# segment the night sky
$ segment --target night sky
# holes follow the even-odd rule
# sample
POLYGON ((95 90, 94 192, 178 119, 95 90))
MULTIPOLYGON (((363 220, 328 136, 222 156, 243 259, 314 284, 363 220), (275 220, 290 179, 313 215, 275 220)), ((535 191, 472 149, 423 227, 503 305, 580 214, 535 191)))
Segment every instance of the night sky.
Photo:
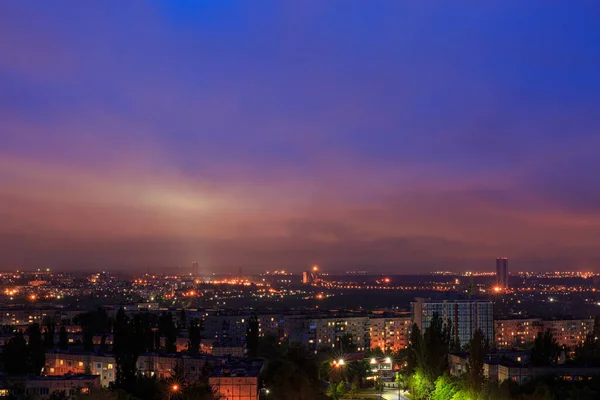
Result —
POLYGON ((285 268, 298 271, 315 261, 330 270, 365 268, 375 271, 406 273, 434 270, 493 270, 496 256, 509 256, 511 270, 600 270, 600 3, 596 1, 382 1, 319 0, 261 1, 4 1, 0 2, 0 268, 111 269, 129 270, 199 264, 208 271, 230 272, 285 268))

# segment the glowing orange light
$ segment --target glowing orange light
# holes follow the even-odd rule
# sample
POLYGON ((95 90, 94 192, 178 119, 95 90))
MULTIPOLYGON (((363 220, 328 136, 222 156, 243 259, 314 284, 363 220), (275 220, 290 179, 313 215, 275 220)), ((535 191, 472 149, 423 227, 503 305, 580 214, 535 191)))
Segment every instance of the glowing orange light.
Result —
POLYGON ((312 271, 316 271, 314 272, 318 271, 318 266, 316 265, 314 265, 312 269, 314 270, 312 271))
POLYGON ((171 389, 173 392, 177 392, 179 389, 179 385, 175 384, 173 385, 172 385, 171 389))
POLYGON ((501 290, 502 289, 498 286, 496 286, 493 288, 494 292, 499 293, 501 290))

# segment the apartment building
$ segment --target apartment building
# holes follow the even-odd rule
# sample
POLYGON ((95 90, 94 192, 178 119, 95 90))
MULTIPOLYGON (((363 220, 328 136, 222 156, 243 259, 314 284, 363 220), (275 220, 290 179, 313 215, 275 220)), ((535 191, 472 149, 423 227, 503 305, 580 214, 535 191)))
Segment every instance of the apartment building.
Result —
MULTIPOLYGON (((61 376, 67 374, 86 374, 99 376, 101 386, 106 387, 116 379, 116 362, 113 354, 98 354, 86 352, 71 352, 57 351, 46 353, 46 362, 47 366, 45 372, 47 376, 61 376)), ((160 378, 167 378, 173 375, 175 369, 178 365, 186 381, 193 382, 206 374, 207 367, 216 365, 220 362, 220 358, 204 355, 170 354, 146 353, 139 356, 137 362, 137 369, 140 374, 147 376, 156 376, 160 378)))
POLYGON ((317 317, 313 318, 296 316, 295 318, 286 318, 285 329, 285 336, 292 342, 298 342, 307 346, 310 351, 316 351, 322 348, 343 349, 343 342, 352 343, 358 351, 364 351, 367 347, 369 341, 368 334, 369 317, 317 317))
POLYGON ((55 392, 65 392, 70 395, 74 395, 80 393, 89 393, 91 388, 100 386, 99 376, 89 375, 80 375, 78 376, 37 376, 18 378, 12 378, 9 380, 0 380, 0 398, 8 397, 17 398, 25 397, 38 399, 42 400, 47 399, 55 392))
POLYGON ((594 325, 594 319, 591 318, 587 319, 549 320, 543 321, 544 331, 549 330, 559 345, 568 347, 568 348, 573 349, 584 342, 587 335, 593 331, 594 325))
POLYGON ((498 349, 520 348, 526 346, 534 341, 538 334, 544 332, 544 325, 541 318, 524 318, 520 319, 510 319, 494 320, 495 344, 498 349))
POLYGON ((549 330, 559 345, 573 349, 584 342, 587 335, 593 331, 594 325, 594 319, 567 319, 543 320, 540 318, 523 318, 521 319, 512 319, 498 320, 494 321, 495 333, 495 343, 497 347, 501 349, 515 348, 531 345, 539 333, 544 333, 549 330))
POLYGON ((452 323, 452 334, 455 340, 462 346, 467 345, 470 341, 474 333, 477 329, 481 329, 485 338, 491 342, 494 342, 493 327, 493 302, 486 300, 433 300, 418 298, 411 302, 411 320, 423 331, 429 326, 434 315, 437 314, 446 323, 452 323))
POLYGON ((368 331, 370 346, 371 350, 378 348, 385 352, 389 350, 396 352, 407 347, 408 343, 409 330, 411 325, 411 320, 409 315, 400 317, 370 317, 368 324, 368 331))

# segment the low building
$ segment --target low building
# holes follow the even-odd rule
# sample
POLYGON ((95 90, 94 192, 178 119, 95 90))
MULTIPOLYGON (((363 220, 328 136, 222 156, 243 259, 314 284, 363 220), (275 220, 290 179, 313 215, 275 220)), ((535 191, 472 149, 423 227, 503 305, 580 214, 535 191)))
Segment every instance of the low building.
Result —
POLYGON ((371 373, 371 377, 379 380, 388 381, 392 381, 395 377, 395 373, 393 369, 393 360, 389 357, 383 357, 379 358, 371 358, 369 361, 369 366, 371 373))
POLYGON ((219 357, 228 357, 243 358, 246 354, 246 345, 242 345, 224 344, 215 343, 211 349, 211 355, 219 357))
POLYGON ((523 383, 533 378, 540 376, 553 376, 568 381, 577 381, 600 375, 600 367, 560 366, 539 367, 523 366, 522 364, 514 362, 504 362, 498 365, 498 381, 501 382, 509 379, 518 383, 523 383))
POLYGON ((57 351, 55 352, 46 352, 46 366, 44 372, 47 376, 62 376, 68 374, 76 375, 83 374, 98 376, 102 387, 106 387, 116 379, 116 363, 114 355, 110 354, 98 354, 86 352, 79 352, 57 351))
POLYGON ((222 400, 259 400, 259 381, 258 377, 262 366, 262 361, 253 361, 251 362, 240 362, 233 364, 228 364, 224 365, 209 378, 209 384, 216 394, 218 394, 222 400))
MULTIPOLYGON (((499 378, 499 366, 505 363, 514 363, 517 365, 525 365, 528 361, 530 356, 528 351, 501 351, 495 350, 485 354, 483 368, 483 374, 486 379, 494 382, 504 380, 499 378)), ((448 355, 449 370, 451 375, 458 376, 467 373, 467 368, 469 357, 469 353, 452 353, 448 355)))
POLYGON ((15 397, 26 395, 36 399, 46 399, 56 392, 64 392, 69 395, 74 395, 80 393, 89 393, 91 388, 100 386, 100 380, 99 376, 89 375, 65 375, 63 376, 44 376, 4 379, 0 380, 0 398, 12 396, 15 397))
MULTIPOLYGON (((99 354, 87 352, 73 352, 57 351, 46 353, 46 363, 45 374, 49 376, 61 376, 67 374, 88 374, 100 376, 100 386, 107 387, 116 380, 116 362, 113 354, 99 354)), ((161 379, 172 376, 176 367, 180 368, 186 382, 193 382, 206 375, 207 368, 219 364, 220 358, 204 354, 185 354, 175 353, 171 354, 155 353, 140 354, 137 360, 137 372, 146 376, 156 376, 161 379)))

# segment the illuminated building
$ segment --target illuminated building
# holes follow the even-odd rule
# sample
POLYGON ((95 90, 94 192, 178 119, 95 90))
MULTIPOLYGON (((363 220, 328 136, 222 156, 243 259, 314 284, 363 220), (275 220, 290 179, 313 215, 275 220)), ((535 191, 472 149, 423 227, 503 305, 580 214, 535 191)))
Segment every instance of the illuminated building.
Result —
POLYGON ((285 334, 288 338, 290 342, 299 342, 307 346, 310 351, 316 351, 322 348, 339 349, 343 351, 343 345, 344 341, 352 343, 356 348, 357 351, 365 351, 368 340, 368 331, 369 317, 336 317, 314 318, 303 316, 294 317, 286 318, 285 323, 285 334))
POLYGON ((318 274, 318 266, 314 264, 310 271, 304 271, 302 277, 303 275, 302 283, 305 284, 310 284, 318 282, 319 279, 318 274))
POLYGON ((497 285, 507 290, 509 287, 508 276, 509 278, 508 269, 508 257, 501 257, 496 259, 496 273, 497 285))
POLYGON ((457 300, 453 301, 447 300, 427 300, 422 298, 418 298, 411 302, 411 321, 416 324, 422 332, 429 326, 435 313, 446 323, 450 322, 452 325, 452 334, 454 339, 462 346, 469 343, 474 333, 477 329, 481 329, 485 338, 491 342, 493 341, 493 305, 491 301, 483 300, 457 300))
POLYGON ((389 349, 394 352, 396 352, 407 347, 408 343, 408 336, 410 325, 410 316, 406 316, 404 317, 373 317, 369 318, 369 327, 370 349, 380 348, 384 352, 389 349))
MULTIPOLYGON (((99 376, 101 386, 106 387, 115 382, 116 376, 116 360, 113 354, 98 354, 86 352, 67 352, 58 351, 46 353, 46 376, 60 376, 68 374, 76 375, 86 373, 99 376)), ((174 374, 174 370, 178 365, 181 370, 182 375, 187 382, 197 381, 202 376, 206 366, 217 363, 219 359, 215 357, 203 355, 146 353, 139 355, 136 366, 138 373, 144 376, 155 377, 165 379, 170 377, 174 374)))
POLYGON ((192 265, 192 275, 195 277, 197 277, 199 273, 199 263, 197 262, 193 262, 192 265))
POLYGON ((27 398, 44 399, 55 398, 60 398, 62 393, 74 393, 89 394, 91 388, 100 386, 99 377, 92 375, 80 375, 76 376, 69 375, 65 376, 40 376, 14 377, 9 380, 4 380, 0 381, 0 398, 22 398, 23 394, 27 398))
POLYGON ((495 329, 495 342, 497 347, 503 349, 518 347, 525 347, 533 343, 538 334, 542 334, 549 330, 558 344, 573 349, 577 346, 583 343, 587 335, 593 331, 594 319, 543 320, 540 318, 524 318, 522 319, 516 319, 498 320, 494 321, 495 329))
MULTIPOLYGON (((215 340, 219 342, 235 345, 239 345, 245 343, 245 339, 248 328, 249 321, 252 315, 213 315, 209 316, 204 319, 204 334, 205 338, 215 340)), ((262 314, 256 316, 259 320, 259 336, 271 335, 280 338, 283 332, 281 325, 281 315, 275 314, 262 314)))
POLYGON ((544 331, 549 330, 559 345, 568 347, 568 348, 573 349, 584 342, 587 335, 593 331, 594 325, 594 319, 588 318, 589 319, 547 320, 543 321, 544 331))
POLYGON ((495 333, 495 343, 497 348, 502 349, 519 348, 527 345, 533 342, 539 333, 543 333, 544 329, 544 326, 541 318, 523 318, 519 319, 512 319, 498 320, 494 321, 495 333))
POLYGON ((259 381, 258 377, 262 366, 262 361, 253 361, 249 363, 241 363, 239 361, 232 365, 226 364, 221 366, 209 379, 209 385, 222 400, 259 400, 259 381))

